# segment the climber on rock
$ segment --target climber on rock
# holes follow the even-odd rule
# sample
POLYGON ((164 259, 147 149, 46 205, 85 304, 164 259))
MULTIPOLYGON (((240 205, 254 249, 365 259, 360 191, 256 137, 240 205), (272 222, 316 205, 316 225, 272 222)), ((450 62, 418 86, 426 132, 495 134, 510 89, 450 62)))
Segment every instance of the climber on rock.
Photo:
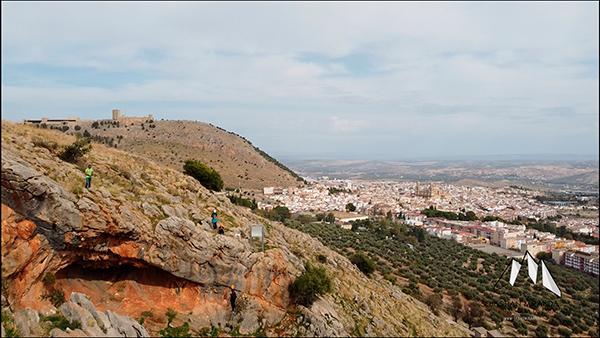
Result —
POLYGON ((218 220, 217 216, 216 209, 215 209, 212 214, 211 216, 212 218, 212 223, 213 229, 217 229, 217 220, 218 220))
POLYGON ((230 300, 232 311, 233 314, 235 311, 235 304, 237 296, 234 285, 231 285, 230 290, 231 288, 230 298, 230 300))

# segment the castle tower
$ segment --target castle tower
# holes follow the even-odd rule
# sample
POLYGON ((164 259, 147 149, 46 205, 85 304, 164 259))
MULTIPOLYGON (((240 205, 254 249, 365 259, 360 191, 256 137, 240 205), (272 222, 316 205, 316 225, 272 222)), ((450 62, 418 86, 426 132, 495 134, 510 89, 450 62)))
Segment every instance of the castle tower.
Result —
POLYGON ((118 109, 113 109, 112 112, 112 119, 114 120, 118 120, 121 116, 120 110, 118 109))

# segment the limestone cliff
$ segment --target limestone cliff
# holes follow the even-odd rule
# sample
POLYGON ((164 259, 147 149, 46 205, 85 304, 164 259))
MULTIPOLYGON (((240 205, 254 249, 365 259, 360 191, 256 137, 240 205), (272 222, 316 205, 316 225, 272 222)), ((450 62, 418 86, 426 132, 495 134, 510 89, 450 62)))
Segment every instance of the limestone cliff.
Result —
MULTIPOLYGON (((40 296, 49 291, 44 276, 55 275, 66 296, 85 294, 95 309, 144 320, 143 329, 154 335, 166 326, 166 311, 172 308, 176 313, 172 326, 188 322, 192 333, 199 334, 211 329, 245 335, 259 333, 275 336, 305 335, 314 336, 407 336, 466 336, 469 331, 453 324, 447 317, 436 317, 421 303, 403 295, 400 289, 379 277, 367 278, 346 259, 307 235, 258 217, 245 208, 232 205, 225 196, 208 191, 192 178, 174 170, 160 166, 143 157, 96 145, 85 160, 95 168, 91 190, 84 189, 83 167, 59 160, 53 150, 58 146, 72 143, 74 139, 48 131, 2 121, 2 277, 9 285, 3 292, 9 308, 16 313, 28 308, 40 313, 66 312, 40 296), (309 309, 291 304, 288 287, 303 270, 303 261, 315 261, 319 253, 327 258, 324 265, 334 281, 334 292, 320 299, 309 309), (263 224, 268 229, 264 253, 250 246, 247 236, 251 224, 263 224), (231 319, 228 299, 228 287, 233 284, 240 292, 236 314, 231 319), (219 221, 228 231, 220 236, 207 225, 212 209, 218 209, 219 221)), ((86 334, 94 335, 90 328, 86 334)))

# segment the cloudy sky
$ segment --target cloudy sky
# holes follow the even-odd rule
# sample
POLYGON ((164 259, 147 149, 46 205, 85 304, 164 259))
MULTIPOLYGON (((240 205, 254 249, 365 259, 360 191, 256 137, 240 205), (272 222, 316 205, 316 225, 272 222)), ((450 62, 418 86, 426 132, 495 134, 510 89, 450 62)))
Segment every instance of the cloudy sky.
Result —
POLYGON ((509 154, 577 154, 599 158, 599 2, 152 2, 2 2, 2 119, 19 122, 23 119, 79 117, 83 119, 111 118, 111 109, 120 109, 125 116, 153 115, 157 119, 206 121, 244 137, 275 158, 383 159, 387 160, 509 154))

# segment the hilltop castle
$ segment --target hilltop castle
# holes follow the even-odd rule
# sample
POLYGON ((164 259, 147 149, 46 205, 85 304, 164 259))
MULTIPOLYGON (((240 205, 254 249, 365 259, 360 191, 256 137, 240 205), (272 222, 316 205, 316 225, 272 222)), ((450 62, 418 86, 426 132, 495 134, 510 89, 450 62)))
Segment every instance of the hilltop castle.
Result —
POLYGON ((124 124, 126 126, 136 122, 144 122, 148 120, 153 120, 153 116, 154 115, 150 114, 146 117, 126 117, 125 115, 121 115, 121 113, 119 109, 113 109, 112 112, 112 121, 117 121, 124 124))

